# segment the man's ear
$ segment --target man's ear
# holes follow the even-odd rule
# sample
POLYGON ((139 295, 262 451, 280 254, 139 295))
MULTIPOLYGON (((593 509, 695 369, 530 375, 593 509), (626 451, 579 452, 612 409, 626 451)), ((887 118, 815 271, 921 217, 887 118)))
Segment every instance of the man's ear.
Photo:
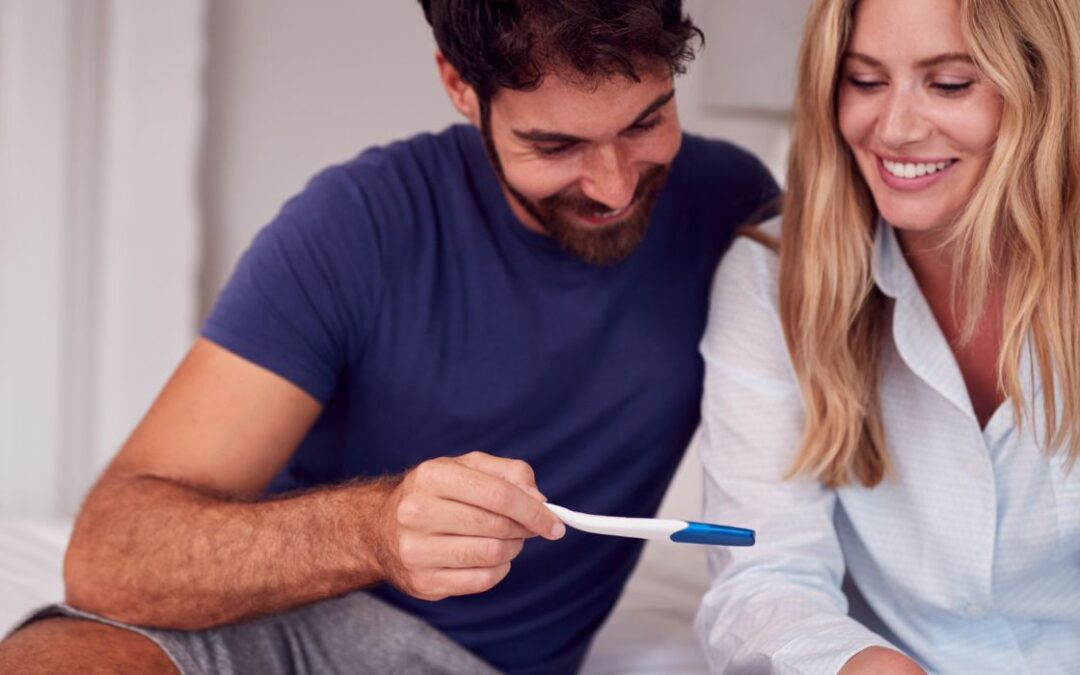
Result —
POLYGON ((436 51, 435 58, 440 78, 453 106, 476 127, 480 127, 480 109, 478 97, 473 87, 463 80, 459 72, 445 57, 440 51, 436 51))

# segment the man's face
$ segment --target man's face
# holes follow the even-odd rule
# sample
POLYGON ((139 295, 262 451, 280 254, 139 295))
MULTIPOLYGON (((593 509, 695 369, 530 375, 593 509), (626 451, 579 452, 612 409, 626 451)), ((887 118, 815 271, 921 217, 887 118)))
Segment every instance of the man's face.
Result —
POLYGON ((517 217, 530 229, 551 235, 565 250, 594 265, 611 265, 627 257, 643 237, 669 167, 680 146, 681 135, 670 74, 645 71, 638 82, 621 77, 585 84, 571 82, 554 74, 547 76, 538 89, 531 91, 501 90, 491 101, 490 112, 482 124, 485 140, 511 207, 517 217))

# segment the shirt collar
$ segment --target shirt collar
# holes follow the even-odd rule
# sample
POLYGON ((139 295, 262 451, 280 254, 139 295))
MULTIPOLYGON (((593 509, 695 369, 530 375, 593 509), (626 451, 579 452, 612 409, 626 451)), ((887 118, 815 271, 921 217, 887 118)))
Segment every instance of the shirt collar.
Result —
POLYGON ((875 283, 883 294, 893 299, 891 332, 897 351, 912 372, 954 405, 974 419, 974 414, 965 384, 954 356, 926 300, 904 255, 893 227, 880 218, 876 227, 872 263, 872 272, 875 283))
POLYGON ((917 283, 900 247, 894 228, 883 219, 879 219, 875 231, 871 264, 873 279, 880 290, 889 297, 894 299, 918 290, 917 283))
MULTIPOLYGON (((974 418, 969 395, 954 357, 901 249, 895 228, 880 218, 875 231, 871 264, 872 276, 876 285, 883 294, 894 300, 892 331, 894 342, 901 357, 913 372, 958 407, 974 418)), ((1042 383, 1031 356, 1029 342, 1025 340, 1019 365, 1023 391, 1029 401, 1041 397, 1042 383)), ((985 432, 1012 428, 1011 407, 1009 411, 998 410, 985 432)), ((1036 400, 1036 417, 1041 415, 1041 400, 1036 400)), ((1038 425, 1042 419, 1034 419, 1038 425)))

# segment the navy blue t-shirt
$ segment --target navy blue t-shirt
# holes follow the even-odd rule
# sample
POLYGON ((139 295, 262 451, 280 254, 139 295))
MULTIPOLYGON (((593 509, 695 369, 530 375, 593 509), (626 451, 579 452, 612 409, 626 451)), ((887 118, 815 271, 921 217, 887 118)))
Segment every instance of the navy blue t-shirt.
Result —
MULTIPOLYGON (((643 241, 627 259, 609 268, 593 267, 563 252, 552 239, 524 228, 509 208, 475 128, 458 126, 365 152, 316 176, 257 237, 243 257, 202 330, 205 338, 290 380, 321 402, 325 409, 270 490, 277 492, 399 472, 425 460, 477 450, 528 461, 549 500, 579 511, 624 516, 652 517, 698 421, 703 369, 697 347, 704 328, 712 274, 736 227, 776 194, 776 185, 758 159, 727 143, 685 135, 643 241)), ((609 613, 641 551, 640 541, 569 532, 561 541, 529 540, 504 581, 487 593, 432 602, 417 600, 384 585, 372 591, 381 598, 419 616, 500 669, 512 673, 563 673, 577 670, 593 635, 609 613)))

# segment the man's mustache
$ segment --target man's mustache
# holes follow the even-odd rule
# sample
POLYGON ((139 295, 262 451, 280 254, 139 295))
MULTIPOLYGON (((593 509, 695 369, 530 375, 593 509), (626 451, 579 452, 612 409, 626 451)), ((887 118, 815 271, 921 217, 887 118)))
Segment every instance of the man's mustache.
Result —
MULTIPOLYGON (((608 213, 614 210, 611 206, 592 199, 577 191, 557 193, 539 200, 539 205, 546 210, 570 210, 581 215, 590 216, 608 213)), ((641 196, 647 192, 652 186, 661 181, 666 173, 666 165, 655 165, 644 172, 639 179, 630 205, 636 204, 641 196)))

